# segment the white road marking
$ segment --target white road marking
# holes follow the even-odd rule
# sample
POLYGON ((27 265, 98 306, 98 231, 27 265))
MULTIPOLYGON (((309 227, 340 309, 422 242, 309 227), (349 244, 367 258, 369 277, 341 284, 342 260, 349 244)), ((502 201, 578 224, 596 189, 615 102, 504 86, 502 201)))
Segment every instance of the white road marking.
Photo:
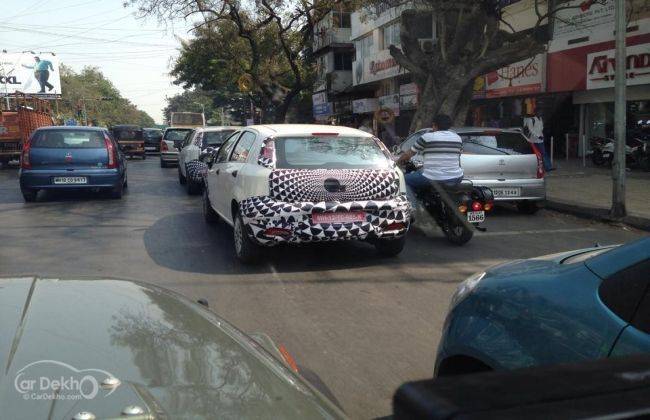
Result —
POLYGON ((520 235, 543 234, 569 233, 588 232, 593 232, 598 231, 598 229, 592 228, 568 228, 566 229, 560 229, 538 230, 528 230, 510 231, 480 232, 476 232, 477 236, 499 236, 520 235))

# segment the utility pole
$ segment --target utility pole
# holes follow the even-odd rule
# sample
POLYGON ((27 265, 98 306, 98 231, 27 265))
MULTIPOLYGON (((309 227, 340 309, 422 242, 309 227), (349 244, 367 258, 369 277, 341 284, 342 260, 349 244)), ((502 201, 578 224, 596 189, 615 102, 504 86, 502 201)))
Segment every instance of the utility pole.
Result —
POLYGON ((626 173, 626 74, 627 76, 626 61, 626 1, 620 0, 615 2, 615 7, 616 33, 615 74, 615 146, 612 173, 613 186, 612 205, 610 212, 610 216, 614 218, 620 218, 626 216, 625 195, 626 173))

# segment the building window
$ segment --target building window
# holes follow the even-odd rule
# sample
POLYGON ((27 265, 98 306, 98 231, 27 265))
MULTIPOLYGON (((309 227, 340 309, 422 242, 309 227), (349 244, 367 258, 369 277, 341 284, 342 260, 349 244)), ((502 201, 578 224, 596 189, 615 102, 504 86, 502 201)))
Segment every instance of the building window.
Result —
POLYGON ((351 53, 334 53, 334 65, 335 63, 334 70, 352 70, 352 60, 353 58, 351 53))
POLYGON ((351 15, 349 12, 345 12, 333 11, 332 14, 332 28, 351 28, 351 15))
POLYGON ((388 49, 392 45, 400 45, 400 22, 398 21, 387 25, 382 28, 383 38, 383 49, 388 49))
POLYGON ((372 33, 365 37, 355 41, 356 57, 357 61, 361 60, 365 57, 367 57, 374 53, 373 48, 374 44, 373 37, 372 33))

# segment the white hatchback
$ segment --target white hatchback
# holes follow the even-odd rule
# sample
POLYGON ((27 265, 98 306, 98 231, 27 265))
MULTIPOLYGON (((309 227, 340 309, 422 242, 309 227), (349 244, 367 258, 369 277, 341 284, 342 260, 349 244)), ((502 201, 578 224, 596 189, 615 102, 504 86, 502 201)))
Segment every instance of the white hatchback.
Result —
POLYGON ((186 185, 188 194, 200 193, 203 184, 203 175, 201 170, 203 165, 197 164, 202 153, 208 151, 212 152, 218 150, 224 142, 238 127, 218 126, 212 126, 210 127, 203 127, 195 129, 190 135, 186 137, 178 154, 178 177, 181 185, 186 185))
POLYGON ((396 255, 403 249, 409 227, 411 209, 405 193, 405 183, 401 171, 394 165, 390 153, 380 141, 368 133, 347 127, 287 124, 250 126, 237 131, 227 139, 210 164, 203 196, 203 210, 207 222, 215 222, 220 218, 233 226, 236 257, 245 262, 252 262, 258 257, 262 248, 283 243, 297 243, 351 240, 366 240, 373 243, 382 255, 396 255))

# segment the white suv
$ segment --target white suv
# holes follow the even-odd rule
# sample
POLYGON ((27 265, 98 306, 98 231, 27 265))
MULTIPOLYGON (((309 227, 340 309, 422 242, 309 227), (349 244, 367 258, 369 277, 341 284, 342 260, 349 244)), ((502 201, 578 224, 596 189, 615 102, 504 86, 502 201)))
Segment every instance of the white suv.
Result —
POLYGON ((239 130, 229 137, 216 155, 207 172, 203 197, 203 210, 207 222, 215 222, 220 218, 233 226, 236 257, 245 262, 252 262, 258 257, 262 248, 282 243, 298 243, 357 239, 371 241, 382 255, 396 255, 403 249, 410 221, 410 205, 405 194, 405 185, 402 173, 394 164, 386 147, 372 135, 356 129, 332 126, 287 124, 251 126, 239 130))
POLYGON ((202 170, 204 166, 199 161, 202 152, 209 151, 217 151, 225 141, 238 127, 213 126, 213 127, 196 128, 190 135, 186 137, 178 154, 178 177, 181 185, 186 185, 188 194, 192 194, 199 193, 203 185, 203 175, 202 170))

